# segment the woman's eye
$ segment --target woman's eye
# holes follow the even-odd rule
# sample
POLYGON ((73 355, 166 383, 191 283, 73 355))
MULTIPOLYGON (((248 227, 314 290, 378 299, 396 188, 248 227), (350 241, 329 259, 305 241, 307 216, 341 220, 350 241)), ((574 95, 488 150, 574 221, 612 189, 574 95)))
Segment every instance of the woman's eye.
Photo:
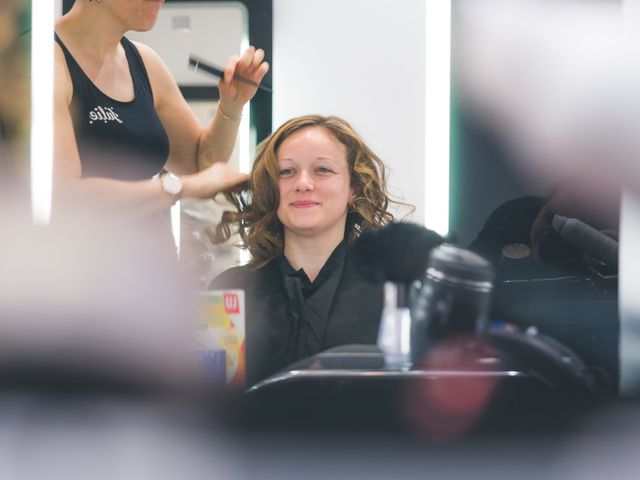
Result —
POLYGON ((333 172, 330 168, 322 166, 316 168, 319 173, 331 173, 333 172))
POLYGON ((288 176, 294 173, 292 168, 283 168, 279 170, 279 175, 282 176, 288 176))

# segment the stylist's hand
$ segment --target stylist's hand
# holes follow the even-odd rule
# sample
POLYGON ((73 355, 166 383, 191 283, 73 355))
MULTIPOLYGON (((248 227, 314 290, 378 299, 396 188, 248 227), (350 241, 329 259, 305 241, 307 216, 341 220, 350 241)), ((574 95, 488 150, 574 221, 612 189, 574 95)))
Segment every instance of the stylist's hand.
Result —
POLYGON ((234 56, 230 58, 225 68, 224 77, 219 83, 218 87, 220 92, 220 103, 225 113, 234 118, 240 118, 244 104, 250 100, 256 93, 257 87, 245 82, 238 81, 234 76, 241 76, 259 85, 269 69, 269 64, 264 61, 265 52, 261 49, 250 46, 241 57, 234 56))
POLYGON ((240 172, 226 163, 217 162, 195 174, 182 177, 183 185, 182 196, 203 199, 212 198, 219 193, 228 191, 239 190, 243 188, 248 182, 249 178, 248 174, 240 172))

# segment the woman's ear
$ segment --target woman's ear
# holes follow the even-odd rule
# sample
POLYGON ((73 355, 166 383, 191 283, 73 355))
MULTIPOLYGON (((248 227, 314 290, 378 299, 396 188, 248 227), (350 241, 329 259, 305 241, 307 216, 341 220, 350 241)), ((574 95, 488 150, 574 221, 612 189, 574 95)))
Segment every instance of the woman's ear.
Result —
POLYGON ((350 187, 349 206, 352 207, 355 203, 355 201, 359 193, 356 189, 356 188, 352 186, 350 187))
POLYGON ((352 213, 355 209, 355 204, 357 196, 353 188, 351 188, 351 192, 347 205, 347 211, 352 213))

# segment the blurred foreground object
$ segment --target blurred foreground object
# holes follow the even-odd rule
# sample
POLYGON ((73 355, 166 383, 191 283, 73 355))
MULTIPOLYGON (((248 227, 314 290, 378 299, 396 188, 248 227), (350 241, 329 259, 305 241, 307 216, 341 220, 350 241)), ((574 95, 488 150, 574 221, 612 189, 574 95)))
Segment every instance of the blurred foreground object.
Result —
POLYGON ((442 245, 432 250, 421 290, 412 306, 412 351, 414 362, 419 362, 431 347, 451 336, 462 334, 484 334, 490 326, 489 307, 494 277, 494 273, 488 261, 473 252, 449 245, 442 245))
POLYGON ((29 8, 20 0, 3 0, 0 4, 0 188, 16 190, 21 187, 15 183, 19 179, 23 187, 28 186, 28 174, 29 170, 28 153, 30 101, 29 94, 29 74, 28 55, 31 38, 26 29, 29 8))
POLYGON ((121 223, 104 216, 98 221, 87 212, 80 212, 46 228, 32 226, 29 218, 11 211, 7 202, 0 213, 5 222, 0 259, 0 368, 9 369, 15 365, 32 367, 34 374, 49 369, 73 372, 149 385, 177 385, 187 380, 189 351, 191 344, 191 329, 195 320, 195 311, 188 294, 190 285, 181 274, 176 263, 152 237, 143 236, 141 230, 128 230, 121 223))
POLYGON ((458 5, 455 19, 457 27, 455 66, 458 74, 461 101, 482 116, 510 146, 524 173, 556 180, 581 174, 585 170, 594 171, 638 188, 640 184, 640 169, 635 167, 640 150, 640 43, 633 19, 624 17, 620 2, 596 2, 529 0, 514 2, 499 0, 477 2, 465 0, 458 5))
POLYGON ((196 316, 188 282, 155 241, 104 216, 98 219, 81 212, 48 228, 32 226, 30 216, 9 210, 12 199, 5 195, 0 214, 4 222, 0 266, 0 420, 4 426, 0 438, 3 445, 0 478, 43 478, 150 479, 199 478, 215 469, 224 478, 235 478, 216 454, 225 448, 211 432, 212 398, 197 375, 192 348, 192 334, 196 316))

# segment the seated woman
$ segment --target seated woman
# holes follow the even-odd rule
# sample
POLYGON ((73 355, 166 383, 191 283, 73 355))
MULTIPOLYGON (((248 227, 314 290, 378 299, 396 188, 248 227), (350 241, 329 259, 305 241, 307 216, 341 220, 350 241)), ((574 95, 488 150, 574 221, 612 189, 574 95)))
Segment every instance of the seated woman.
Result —
POLYGON ((386 189, 385 166, 346 121, 339 118, 311 115, 292 119, 283 125, 260 145, 251 173, 250 191, 227 195, 239 211, 226 213, 214 237, 217 242, 230 236, 232 223, 238 223, 243 246, 253 255, 250 264, 225 271, 211 283, 211 288, 240 288, 246 291, 247 353, 247 381, 254 383, 300 359, 338 345, 353 343, 375 343, 382 306, 382 283, 369 278, 359 267, 355 256, 349 254, 350 244, 364 230, 381 228, 394 219, 387 209, 390 199, 386 189))

